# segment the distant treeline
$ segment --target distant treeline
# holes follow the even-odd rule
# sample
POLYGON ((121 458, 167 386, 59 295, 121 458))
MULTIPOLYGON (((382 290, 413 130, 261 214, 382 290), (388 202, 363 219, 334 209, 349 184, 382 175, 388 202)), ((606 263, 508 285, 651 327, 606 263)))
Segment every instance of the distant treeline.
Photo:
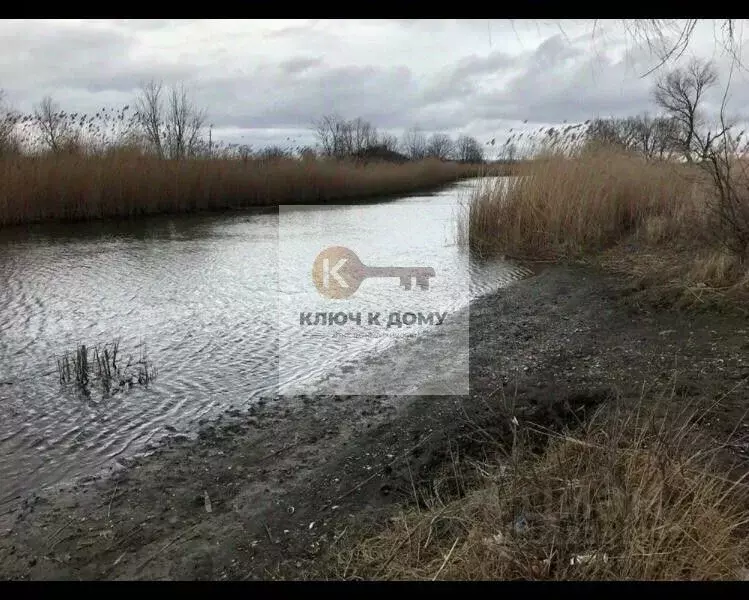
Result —
POLYGON ((475 138, 463 135, 454 140, 446 134, 436 133, 429 136, 415 128, 405 131, 400 140, 392 134, 380 134, 374 125, 361 118, 348 120, 336 115, 325 116, 313 124, 317 143, 314 147, 298 145, 288 137, 286 144, 277 144, 256 149, 244 144, 227 143, 213 139, 213 126, 209 124, 207 111, 196 104, 182 84, 170 87, 151 81, 140 89, 132 102, 118 109, 104 107, 94 114, 66 111, 48 95, 28 114, 23 114, 5 105, 0 91, 0 156, 52 154, 101 155, 122 151, 165 159, 207 158, 226 159, 263 159, 323 157, 341 159, 376 160, 394 162, 418 161, 429 158, 475 164, 484 162, 483 148, 475 138))
POLYGON ((376 128, 369 122, 360 118, 348 120, 336 115, 327 115, 317 122, 315 131, 320 153, 325 156, 339 158, 381 158, 398 162, 415 161, 433 158, 445 161, 451 160, 463 163, 480 163, 484 161, 484 154, 482 146, 474 137, 463 135, 454 140, 448 135, 441 133, 434 133, 429 137, 417 128, 408 129, 400 139, 388 134, 379 134, 376 128))

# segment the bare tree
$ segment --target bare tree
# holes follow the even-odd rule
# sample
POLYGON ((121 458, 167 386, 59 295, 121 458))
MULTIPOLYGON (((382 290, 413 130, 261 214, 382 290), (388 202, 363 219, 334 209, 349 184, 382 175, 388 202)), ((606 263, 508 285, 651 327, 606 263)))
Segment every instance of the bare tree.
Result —
POLYGON ((463 135, 458 138, 456 145, 456 152, 457 160, 464 163, 478 163, 483 162, 484 158, 483 148, 479 142, 472 136, 463 135))
POLYGON ((161 158, 170 158, 179 159, 195 155, 201 146, 201 134, 207 118, 206 111, 197 107, 189 97, 183 85, 175 86, 168 90, 167 107, 164 106, 163 91, 163 83, 152 81, 143 86, 136 100, 136 119, 141 131, 152 151, 161 158))
POLYGON ((9 113, 0 112, 0 156, 12 153, 13 141, 14 136, 13 135, 15 126, 14 117, 9 113))
POLYGON ((378 141, 378 145, 384 149, 385 151, 394 153, 398 151, 399 147, 399 141, 395 135, 387 134, 381 134, 378 141))
POLYGON ((371 149, 379 144, 377 129, 369 122, 360 118, 346 120, 337 115, 326 115, 315 123, 315 134, 323 155, 340 159, 348 157, 365 155, 371 149))
POLYGON ((679 150, 675 147, 675 141, 678 137, 679 125, 672 117, 660 117, 652 118, 646 114, 631 119, 631 124, 633 135, 632 148, 639 152, 648 160, 661 160, 671 158, 674 152, 679 150))
POLYGON ((350 155, 360 155, 376 145, 378 141, 377 130, 371 123, 360 118, 357 118, 347 123, 346 132, 346 153, 350 155))
POLYGON ((139 95, 135 100, 136 112, 136 118, 149 145, 158 157, 164 158, 164 153, 162 145, 163 128, 162 102, 161 97, 163 84, 153 80, 143 85, 139 95))
POLYGON ((674 146, 674 141, 678 136, 678 124, 674 119, 667 117, 660 117, 655 119, 653 125, 654 130, 653 153, 653 157, 661 160, 673 158, 674 154, 679 152, 674 146))
POLYGON ((339 115, 327 115, 315 122, 315 132, 322 154, 331 157, 337 157, 342 154, 341 141, 344 120, 339 115))
POLYGON ((165 129, 167 146, 171 158, 181 159, 190 156, 194 156, 199 145, 201 132, 205 123, 207 115, 205 109, 200 109, 190 100, 184 86, 180 84, 172 88, 169 95, 169 103, 165 129))
POLYGON ((429 157, 437 158, 441 160, 447 160, 452 157, 455 148, 453 140, 448 135, 440 133, 435 133, 429 138, 426 149, 426 155, 429 157))
POLYGON ((427 155, 427 137, 417 128, 411 128, 404 133, 401 144, 405 155, 411 160, 423 160, 427 155))
POLYGON ((749 166, 749 146, 741 139, 744 132, 734 135, 735 124, 726 120, 725 111, 729 87, 725 88, 717 126, 706 127, 699 113, 699 103, 706 89, 717 83, 717 76, 711 64, 693 60, 685 70, 675 69, 658 82, 655 92, 658 103, 669 112, 677 126, 677 140, 679 148, 690 162, 697 156, 699 167, 709 175, 715 195, 708 199, 708 207, 715 218, 715 225, 706 229, 714 235, 716 240, 746 264, 749 259, 749 166))
POLYGON ((742 264, 749 262, 749 146, 746 141, 742 141, 743 131, 737 135, 732 135, 732 125, 726 122, 724 114, 725 99, 720 114, 720 124, 715 134, 711 132, 706 136, 700 166, 709 174, 716 192, 715 198, 709 201, 708 205, 716 221, 716 227, 709 229, 715 236, 718 242, 739 258, 742 264))
POLYGON ((251 146, 246 144, 241 144, 236 146, 235 152, 236 156, 242 160, 243 160, 246 164, 253 155, 253 150, 251 146))
POLYGON ((71 145, 75 140, 75 135, 67 118, 67 114, 61 110, 58 104, 49 96, 45 96, 34 111, 34 116, 35 122, 41 134, 43 144, 50 150, 55 153, 59 153, 71 145))
POLYGON ((712 63, 694 59, 684 68, 676 68, 657 79, 654 94, 655 101, 678 126, 678 130, 674 142, 683 154, 687 161, 692 162, 695 154, 699 147, 704 145, 705 140, 701 139, 699 129, 702 124, 702 118, 699 110, 705 91, 717 82, 717 74, 712 63))
POLYGON ((651 160, 656 157, 656 150, 658 143, 658 134, 661 130, 656 127, 656 120, 652 119, 648 114, 646 114, 631 119, 633 137, 632 144, 647 160, 651 160))
POLYGON ((595 144, 617 147, 626 150, 632 149, 632 146, 636 137, 636 128, 633 119, 597 118, 590 121, 587 128, 586 135, 589 142, 595 144))
MULTIPOLYGON (((667 63, 678 60, 686 51, 694 38, 694 34, 700 19, 621 19, 620 22, 628 39, 640 44, 644 44, 660 61, 648 74, 653 72, 667 63)), ((741 49, 740 19, 713 19, 714 42, 721 46, 724 51, 736 58, 741 49)), ((598 19, 594 19, 592 25, 592 34, 595 39, 598 28, 598 19)), ((558 27, 564 32, 563 24, 558 23, 558 27)))
POLYGON ((602 144, 619 148, 626 151, 637 152, 643 155, 648 160, 669 158, 673 152, 678 136, 679 126, 673 117, 661 117, 651 118, 648 114, 628 118, 593 119, 588 125, 585 134, 589 143, 602 144))

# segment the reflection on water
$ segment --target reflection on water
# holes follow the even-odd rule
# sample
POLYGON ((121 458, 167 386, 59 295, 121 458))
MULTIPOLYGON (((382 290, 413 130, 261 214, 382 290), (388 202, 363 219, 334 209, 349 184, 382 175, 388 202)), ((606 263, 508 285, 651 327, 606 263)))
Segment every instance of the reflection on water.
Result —
MULTIPOLYGON (((43 486, 97 470, 121 457, 133 453, 173 428, 193 432, 201 421, 232 407, 241 409, 261 396, 274 394, 277 385, 278 325, 276 311, 278 294, 294 293, 289 289, 280 289, 277 270, 279 222, 277 213, 204 215, 150 218, 133 222, 31 226, 0 231, 0 498, 0 502, 43 486), (94 394, 88 399, 60 388, 54 358, 79 343, 102 344, 119 338, 122 352, 138 355, 141 342, 147 345, 149 357, 158 369, 158 378, 146 389, 137 387, 102 401, 94 394)), ((442 252, 464 260, 449 230, 455 221, 433 206, 456 205, 471 182, 463 182, 434 195, 414 196, 390 203, 357 206, 360 223, 389 222, 388 252, 414 252, 419 236, 432 235, 437 227, 444 241, 442 252), (424 206, 418 227, 410 220, 391 218, 394 203, 424 206)), ((497 261, 481 263, 471 262, 471 294, 480 295, 528 274, 527 270, 497 261)), ((343 356, 348 359, 371 348, 374 340, 363 338, 326 351, 325 359, 316 365, 321 374, 343 356)), ((326 227, 351 234, 348 206, 326 209, 326 227)), ((299 218, 282 236, 286 241, 311 235, 307 219, 299 218)), ((358 246, 363 255, 377 256, 376 243, 369 248, 364 234, 358 246)))

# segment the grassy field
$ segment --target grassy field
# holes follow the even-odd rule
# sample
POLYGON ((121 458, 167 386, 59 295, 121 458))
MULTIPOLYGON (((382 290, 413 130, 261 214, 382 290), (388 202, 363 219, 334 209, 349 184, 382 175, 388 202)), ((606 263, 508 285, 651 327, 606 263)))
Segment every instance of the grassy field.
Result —
POLYGON ((550 156, 526 168, 524 176, 510 181, 499 179, 479 186, 465 208, 461 226, 461 241, 480 254, 499 253, 530 261, 596 260, 607 267, 638 278, 661 292, 700 298, 707 294, 730 296, 749 291, 749 266, 724 243, 734 234, 718 222, 715 192, 704 172, 697 167, 678 163, 648 162, 637 156, 605 149, 597 149, 573 158, 550 156))
POLYGON ((176 213, 351 200, 405 193, 436 187, 465 177, 477 175, 480 167, 432 160, 402 164, 376 163, 360 164, 336 161, 280 159, 271 161, 230 159, 161 160, 136 154, 120 153, 107 156, 46 155, 37 157, 17 156, 0 159, 0 226, 51 220, 85 220, 112 217, 126 217, 162 213, 176 213))

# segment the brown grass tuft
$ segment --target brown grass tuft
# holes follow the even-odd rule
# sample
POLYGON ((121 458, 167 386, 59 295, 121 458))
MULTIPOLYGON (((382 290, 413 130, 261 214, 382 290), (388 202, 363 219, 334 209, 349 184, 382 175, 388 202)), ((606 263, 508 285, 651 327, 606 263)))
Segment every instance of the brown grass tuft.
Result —
POLYGON ((610 413, 599 412, 578 434, 546 432, 548 443, 541 455, 534 454, 523 440, 523 422, 519 427, 519 440, 512 455, 477 467, 483 482, 461 498, 444 501, 436 499, 429 510, 410 509, 390 521, 385 530, 357 541, 337 557, 338 577, 372 579, 393 579, 672 580, 733 579, 744 576, 749 550, 745 527, 749 520, 746 485, 741 481, 730 481, 718 461, 718 451, 697 433, 696 414, 662 415, 654 407, 648 411, 627 409, 610 413))

